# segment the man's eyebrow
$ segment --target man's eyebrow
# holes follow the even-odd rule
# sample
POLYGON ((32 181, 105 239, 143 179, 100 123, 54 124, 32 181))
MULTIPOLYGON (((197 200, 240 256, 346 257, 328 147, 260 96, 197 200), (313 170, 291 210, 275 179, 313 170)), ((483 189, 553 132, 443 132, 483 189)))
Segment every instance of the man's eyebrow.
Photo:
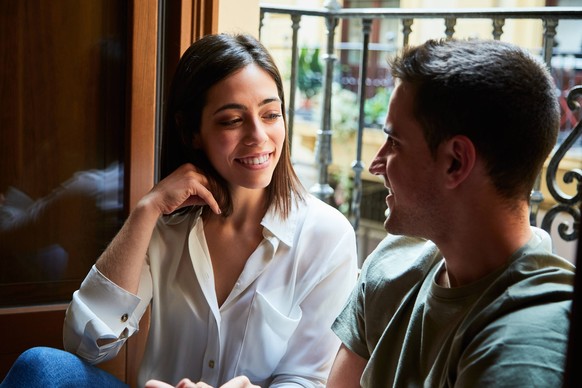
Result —
POLYGON ((394 135, 394 131, 392 126, 384 126, 383 128, 383 132, 388 135, 394 135))
MULTIPOLYGON (((216 114, 222 111, 232 109, 237 110, 241 110, 246 111, 247 107, 241 104, 233 103, 228 103, 218 108, 214 113, 215 114, 216 114)), ((281 102, 281 99, 278 97, 271 97, 265 99, 259 103, 259 107, 266 105, 273 102, 281 102)))

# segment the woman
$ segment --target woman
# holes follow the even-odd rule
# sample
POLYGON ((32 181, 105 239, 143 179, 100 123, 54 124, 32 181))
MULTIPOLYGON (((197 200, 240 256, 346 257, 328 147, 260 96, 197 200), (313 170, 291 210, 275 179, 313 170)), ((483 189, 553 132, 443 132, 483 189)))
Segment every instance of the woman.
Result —
POLYGON ((264 47, 249 35, 212 35, 195 42, 182 56, 170 91, 162 145, 162 180, 141 199, 118 234, 96 263, 78 291, 74 295, 65 320, 65 349, 94 364, 114 357, 130 335, 137 331, 140 318, 151 301, 151 321, 146 349, 138 378, 140 386, 150 380, 149 386, 159 386, 161 381, 174 385, 184 378, 217 387, 228 382, 228 387, 245 386, 246 381, 261 386, 323 386, 340 343, 329 328, 344 303, 356 279, 356 258, 355 235, 348 221, 336 210, 306 193, 292 169, 286 130, 282 81, 274 62, 264 47))

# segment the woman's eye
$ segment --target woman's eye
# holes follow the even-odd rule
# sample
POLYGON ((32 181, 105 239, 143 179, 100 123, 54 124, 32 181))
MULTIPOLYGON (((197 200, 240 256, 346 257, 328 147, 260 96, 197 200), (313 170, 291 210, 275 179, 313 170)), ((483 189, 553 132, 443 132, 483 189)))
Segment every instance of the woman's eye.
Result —
POLYGON ((242 122, 242 118, 238 117, 235 118, 223 120, 220 121, 220 125, 225 126, 232 126, 242 122))
POLYGON ((269 113, 265 115, 264 114, 263 118, 269 121, 275 121, 282 117, 282 114, 278 113, 269 113))

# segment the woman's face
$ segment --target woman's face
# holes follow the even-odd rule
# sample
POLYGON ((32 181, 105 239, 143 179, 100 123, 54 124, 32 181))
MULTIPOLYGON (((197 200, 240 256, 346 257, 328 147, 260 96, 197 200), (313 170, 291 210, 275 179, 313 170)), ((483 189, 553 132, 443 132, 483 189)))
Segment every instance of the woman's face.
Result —
POLYGON ((203 149, 212 165, 228 183, 231 190, 241 187, 249 189, 262 189, 268 186, 281 154, 286 132, 282 112, 282 105, 275 82, 268 73, 255 64, 251 64, 236 72, 214 85, 207 93, 207 102, 202 112, 201 128, 194 145, 203 149))

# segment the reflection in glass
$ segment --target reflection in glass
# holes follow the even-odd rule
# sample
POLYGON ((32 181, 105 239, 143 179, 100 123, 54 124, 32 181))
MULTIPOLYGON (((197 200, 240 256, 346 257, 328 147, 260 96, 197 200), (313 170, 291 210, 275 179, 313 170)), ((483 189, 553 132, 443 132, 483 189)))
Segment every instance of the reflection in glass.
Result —
POLYGON ((118 229, 123 218, 123 148, 126 120, 128 2, 115 0, 69 0, 51 1, 24 0, 20 1, 0 1, 0 131, 0 307, 67 302, 103 249, 118 229))

